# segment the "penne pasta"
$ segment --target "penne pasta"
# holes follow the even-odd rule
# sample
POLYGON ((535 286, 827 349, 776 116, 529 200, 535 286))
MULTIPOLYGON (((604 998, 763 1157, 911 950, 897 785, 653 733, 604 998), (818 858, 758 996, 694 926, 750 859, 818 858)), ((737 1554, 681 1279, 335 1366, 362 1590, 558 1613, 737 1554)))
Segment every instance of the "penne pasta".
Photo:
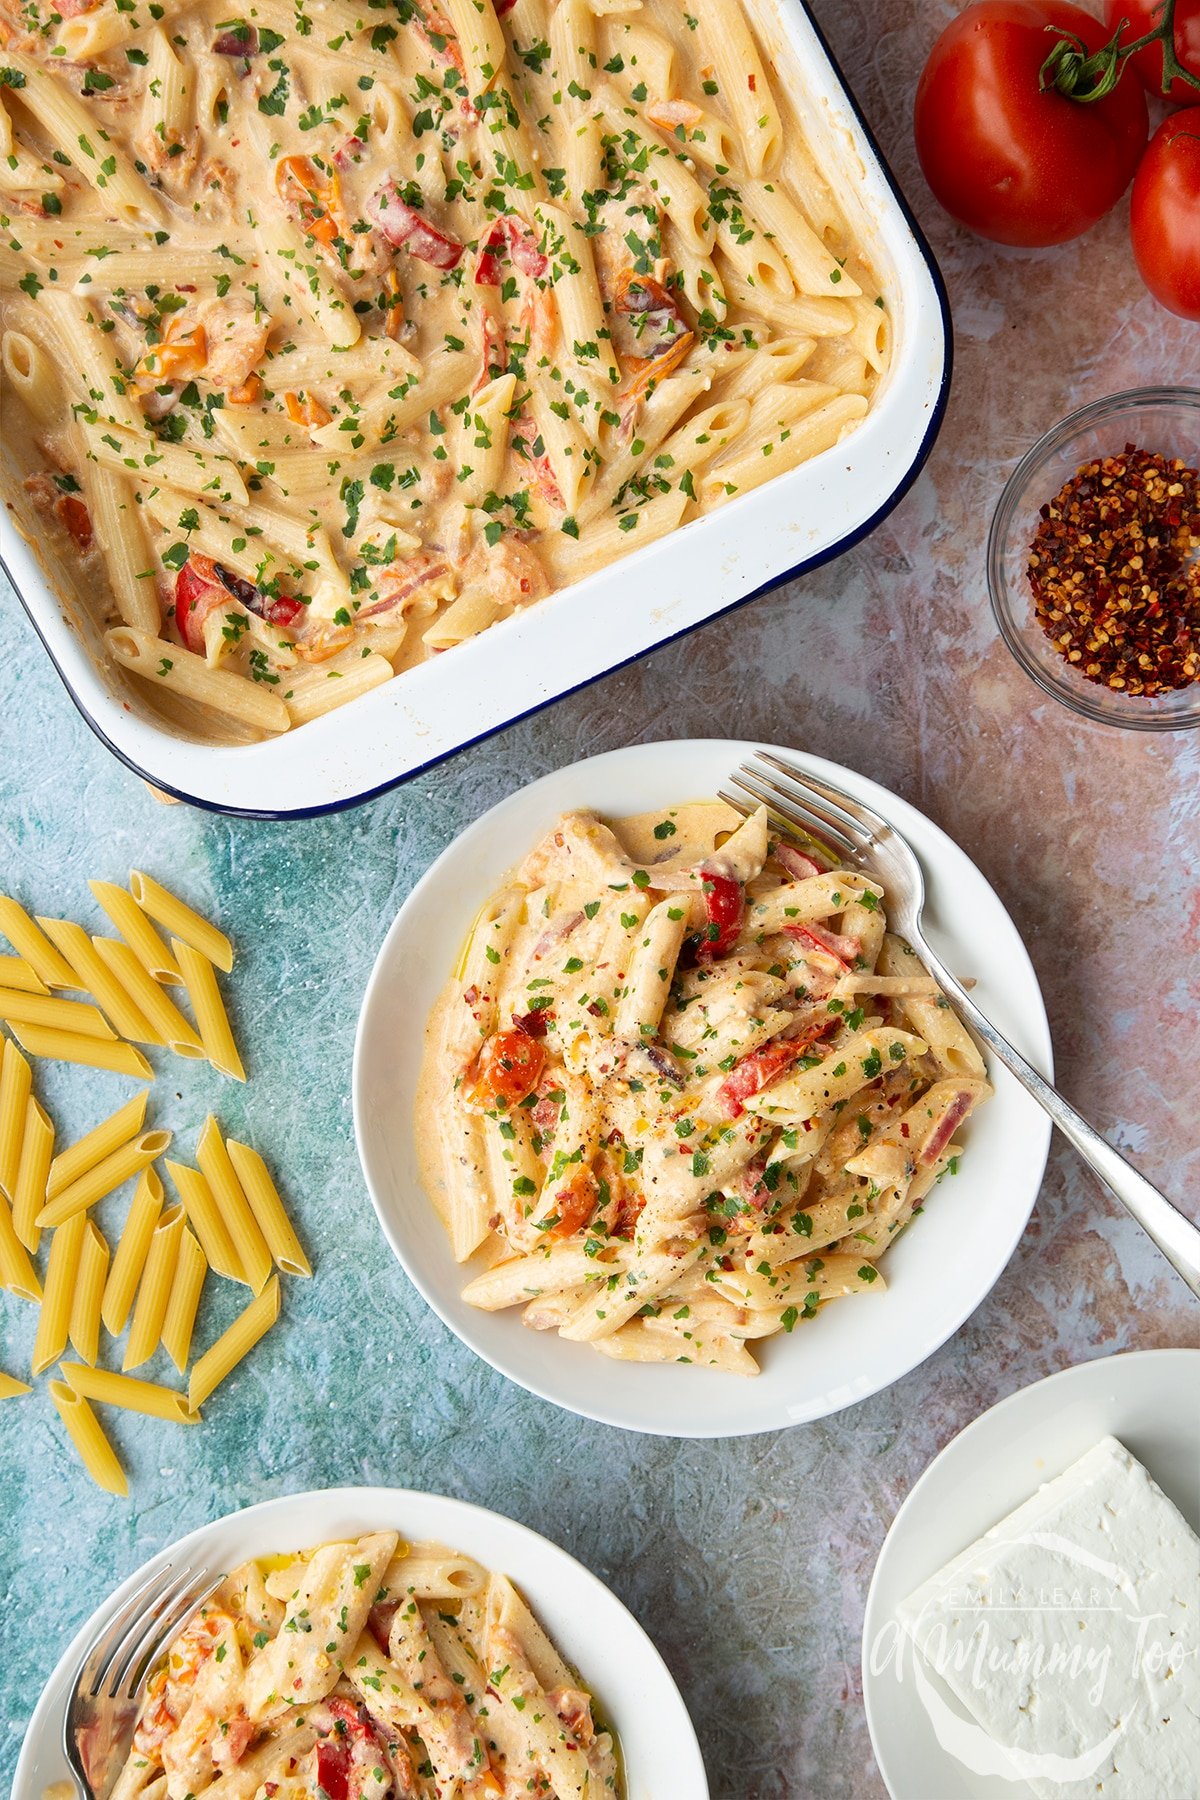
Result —
POLYGON ((142 1275, 151 1241, 162 1212, 163 1191, 161 1182, 153 1167, 142 1170, 107 1277, 101 1310, 102 1321, 111 1336, 118 1336, 124 1331, 142 1275))
POLYGON ((182 1375, 186 1370, 196 1315, 208 1267, 208 1263, 197 1239, 190 1230, 185 1228, 179 1238, 178 1253, 161 1330, 161 1343, 182 1375))
POLYGON ((142 967, 156 982, 182 984, 183 978, 175 959, 132 894, 112 883, 93 880, 88 883, 94 896, 142 967))
POLYGON ((245 1282, 246 1278, 231 1236, 206 1178, 199 1170, 167 1160, 166 1165, 183 1202, 189 1223, 197 1236, 209 1265, 217 1273, 231 1280, 245 1282))
POLYGON ((139 1367, 151 1358, 159 1344, 175 1272, 185 1216, 183 1206, 175 1206, 162 1213, 152 1235, 137 1295, 122 1365, 125 1372, 139 1367))
POLYGON ((233 969, 233 949, 228 937, 215 926, 154 879, 136 869, 131 871, 129 885, 133 899, 147 916, 226 973, 233 969))
POLYGON ((14 1043, 5 1038, 0 1056, 0 1194, 10 1200, 15 1197, 31 1090, 31 1070, 14 1043))
POLYGON ((0 988, 12 991, 17 990, 34 994, 47 994, 49 991, 46 985, 25 960, 20 957, 2 955, 0 959, 0 988))
POLYGON ((0 1401, 23 1396, 33 1391, 31 1386, 4 1371, 0 1371, 0 1401))
POLYGON ((50 1381, 49 1387, 50 1396, 83 1464, 95 1483, 106 1491, 125 1498, 128 1494, 128 1482, 114 1451, 87 1401, 62 1381, 50 1381))
POLYGON ((0 931, 9 941, 22 959, 48 989, 75 987, 79 985, 73 972, 54 946, 19 904, 9 896, 0 894, 0 931))
POLYGON ((41 1304, 43 1290, 28 1252, 17 1236, 7 1201, 0 1194, 0 1284, 18 1297, 41 1304))
POLYGON ((76 976, 74 985, 90 992, 120 1037, 142 1044, 159 1045, 162 1039, 140 1012, 108 966, 98 954, 91 939, 82 927, 71 921, 39 917, 38 924, 52 940, 76 976))
POLYGON ((188 1404, 196 1412, 278 1319, 280 1303, 279 1278, 273 1275, 264 1289, 247 1306, 235 1321, 193 1365, 189 1379, 188 1404))
POLYGON ((32 1373, 39 1375, 61 1356, 67 1345, 72 1304, 87 1220, 79 1213, 53 1232, 43 1296, 32 1357, 32 1373))
POLYGON ((84 1232, 74 1291, 72 1296, 68 1330, 70 1342, 80 1358, 87 1364, 95 1364, 98 1356, 102 1301, 109 1265, 109 1247, 93 1220, 88 1220, 84 1232))
POLYGON ((182 971, 187 992, 197 1023, 201 1043, 209 1061, 221 1072, 241 1081, 246 1079, 245 1070, 235 1043, 212 963, 203 955, 180 939, 172 938, 172 951, 182 971))
POLYGON ((215 1117, 209 1114, 197 1143, 196 1158, 229 1236, 243 1278, 256 1295, 262 1291, 271 1275, 272 1256, 240 1183, 215 1117))
POLYGON ((200 1422, 200 1415, 189 1408, 185 1394, 173 1389, 125 1374, 64 1361, 62 1371, 72 1390, 82 1398, 174 1423, 195 1424, 200 1422))
POLYGON ((57 1228, 74 1216, 86 1211, 101 1199, 150 1166, 169 1146, 172 1134, 164 1129, 139 1133, 118 1146, 59 1191, 39 1212, 36 1222, 41 1229, 57 1228))
POLYGON ((311 1278, 312 1268, 291 1224, 275 1184, 262 1158, 256 1150, 234 1139, 227 1139, 226 1149, 236 1176, 276 1266, 284 1273, 311 1278))
POLYGON ((148 1081, 153 1080, 153 1070, 144 1056, 130 1044, 103 1040, 40 1026, 13 1026, 14 1037, 30 1055, 50 1060, 58 1060, 112 1071, 148 1081))
POLYGON ((159 1034, 164 1044, 178 1055, 191 1059, 202 1059, 204 1054, 200 1039, 195 1029, 144 966, 128 943, 94 936, 93 947, 134 1003, 159 1034))
POLYGON ((81 1177, 141 1131, 146 1112, 147 1096, 143 1090, 52 1160, 45 1189, 45 1198, 52 1201, 81 1177))
POLYGON ((12 1223, 18 1239, 29 1252, 36 1253, 41 1238, 37 1218, 45 1202, 54 1146, 54 1125, 49 1115, 32 1094, 27 1102, 25 1124, 12 1207, 12 1223))
POLYGON ((116 1035, 96 1008, 88 1004, 48 996, 0 990, 0 1018, 10 1023, 33 1024, 113 1041, 116 1035))

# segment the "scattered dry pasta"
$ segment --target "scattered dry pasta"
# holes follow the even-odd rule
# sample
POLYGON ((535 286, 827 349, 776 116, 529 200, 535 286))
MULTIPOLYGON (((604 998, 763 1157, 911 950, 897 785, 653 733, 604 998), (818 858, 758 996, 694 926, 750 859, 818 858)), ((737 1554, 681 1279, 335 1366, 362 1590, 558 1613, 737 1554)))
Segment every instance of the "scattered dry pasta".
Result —
MULTIPOLYGON (((112 1494, 127 1495, 128 1482, 93 1406, 144 1413, 168 1422, 199 1423, 198 1407, 272 1325, 280 1312, 279 1272, 307 1276, 312 1270, 266 1164, 256 1149, 226 1137, 210 1114, 194 1147, 198 1169, 166 1160, 182 1204, 166 1207, 158 1165, 173 1135, 147 1122, 147 1091, 137 1093, 71 1143, 57 1143, 54 1121, 33 1088, 38 1057, 60 1057, 152 1081, 154 1070, 132 1041, 210 1061, 219 1072, 246 1080, 216 971, 230 972, 235 954, 227 936, 149 875, 134 870, 127 890, 105 882, 91 883, 93 895, 121 938, 94 935, 72 920, 32 917, 15 899, 0 895, 0 931, 16 954, 0 956, 0 1020, 9 1028, 0 1048, 0 1287, 39 1308, 30 1372, 36 1377, 61 1364, 48 1390, 67 1434, 92 1478, 112 1494), (252 1287, 255 1298, 209 1346, 192 1356, 208 1272, 252 1287), (161 1354, 169 1358, 188 1390, 131 1375, 161 1354), (102 1230, 95 1217, 137 1178, 124 1220, 102 1230), (124 1337, 121 1372, 102 1366, 109 1342, 124 1337), (193 1008, 194 1022, 165 991, 169 985, 193 1008), (169 949, 154 928, 157 923, 172 933, 169 949), (70 1342, 79 1360, 60 1362, 70 1342)), ((0 1371, 0 1401, 31 1393, 31 1384, 0 1371)))

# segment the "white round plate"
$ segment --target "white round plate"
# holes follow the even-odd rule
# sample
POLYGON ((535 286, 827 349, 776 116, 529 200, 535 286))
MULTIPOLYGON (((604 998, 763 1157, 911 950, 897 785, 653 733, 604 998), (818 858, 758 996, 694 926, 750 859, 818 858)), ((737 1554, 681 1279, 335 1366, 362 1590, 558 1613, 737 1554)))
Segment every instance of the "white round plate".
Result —
POLYGON ((902 1644, 895 1609, 926 1580, 1107 1434, 1117 1437, 1144 1466, 1194 1530, 1200 1530, 1200 1349, 1163 1349, 1112 1355, 1065 1370, 1015 1393, 968 1425, 928 1466, 897 1513, 877 1560, 866 1604, 862 1660, 865 1708, 876 1759, 892 1800, 1031 1800, 1032 1790, 1022 1780, 975 1774, 943 1748, 914 1687, 911 1644, 902 1644))
POLYGON ((65 1652, 44 1691, 30 1723, 17 1768, 14 1800, 41 1800, 46 1785, 70 1776, 61 1745, 61 1725, 69 1685, 86 1645, 134 1587, 168 1560, 188 1559, 213 1569, 232 1568, 246 1559, 389 1528, 412 1540, 435 1539, 512 1578, 566 1660, 575 1666, 619 1735, 625 1762, 628 1800, 661 1800, 668 1794, 687 1800, 707 1800, 708 1787, 696 1738, 684 1703, 662 1659, 639 1624, 603 1583, 564 1551, 531 1530, 496 1513, 452 1499, 398 1488, 336 1488, 274 1499, 202 1527, 142 1565, 88 1621, 65 1652))
MULTIPOLYGON (((454 1261, 441 1222, 421 1186, 412 1124, 424 1026, 480 906, 564 810, 589 807, 610 818, 714 796, 737 765, 758 746, 740 741, 700 740, 641 744, 569 766, 508 797, 466 830, 439 858, 405 901, 382 947, 364 997, 354 1056, 354 1119, 361 1163, 384 1234, 414 1284, 453 1332, 486 1361, 528 1390, 578 1414, 629 1429, 682 1437, 726 1437, 778 1429, 833 1413, 896 1381, 937 1349, 981 1302, 1005 1266, 1026 1224, 1041 1182, 1051 1128, 1042 1112, 1002 1067, 993 1073, 997 1096, 971 1119, 959 1175, 940 1184, 915 1229, 904 1234, 884 1261, 888 1290, 830 1306, 805 1327, 762 1346, 762 1373, 755 1379, 686 1367, 624 1364, 602 1357, 588 1346, 527 1329, 516 1310, 491 1314, 469 1307, 459 1293, 468 1276, 454 1261)), ((990 886, 958 847, 910 805, 867 780, 830 762, 781 750, 876 807, 905 832, 925 867, 930 939, 959 975, 977 977, 977 1001, 1034 1064, 1049 1074, 1051 1058, 1048 1027, 1037 981, 1016 929, 990 886)))

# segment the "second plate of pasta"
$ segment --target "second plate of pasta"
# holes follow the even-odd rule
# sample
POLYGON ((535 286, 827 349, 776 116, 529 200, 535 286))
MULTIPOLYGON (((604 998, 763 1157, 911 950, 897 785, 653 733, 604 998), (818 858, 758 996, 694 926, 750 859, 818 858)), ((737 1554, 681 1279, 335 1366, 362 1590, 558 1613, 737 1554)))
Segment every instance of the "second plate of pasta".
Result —
MULTIPOLYGON (((364 1171, 387 1239, 416 1285, 460 1339, 513 1380, 571 1410, 632 1429, 697 1437, 780 1428, 835 1411, 898 1379, 946 1339, 985 1295, 1012 1252, 1040 1185, 1049 1131, 1021 1089, 985 1064, 887 921, 887 893, 862 875, 781 843, 761 815, 742 824, 713 800, 750 745, 712 741, 636 746, 563 769, 500 803, 447 850, 405 903, 381 951, 363 1007, 355 1058, 355 1123, 364 1171)), ((973 864, 933 825, 897 798, 835 765, 800 759, 897 820, 925 863, 934 936, 953 968, 977 981, 983 1004, 1036 1063, 1049 1068, 1048 1032, 1036 980, 1012 922, 973 864)))

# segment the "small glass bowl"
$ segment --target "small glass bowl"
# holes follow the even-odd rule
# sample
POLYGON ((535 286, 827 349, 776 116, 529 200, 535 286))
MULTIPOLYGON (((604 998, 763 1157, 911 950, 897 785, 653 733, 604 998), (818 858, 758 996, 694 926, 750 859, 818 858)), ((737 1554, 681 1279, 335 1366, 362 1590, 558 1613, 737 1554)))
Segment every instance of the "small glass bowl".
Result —
POLYGON ((1160 696, 1137 698, 1084 679, 1058 652, 1038 621, 1027 571, 1029 553, 1039 521, 1039 511, 1087 461, 1122 452, 1128 442, 1153 453, 1182 458, 1189 467, 1200 468, 1200 388, 1148 387, 1124 392, 1089 404, 1067 416, 1028 451, 1008 479, 992 520, 987 547, 987 570, 991 603, 1002 637, 1024 670, 1043 690, 1088 719, 1136 730, 1180 730, 1200 726, 1200 680, 1160 696))

